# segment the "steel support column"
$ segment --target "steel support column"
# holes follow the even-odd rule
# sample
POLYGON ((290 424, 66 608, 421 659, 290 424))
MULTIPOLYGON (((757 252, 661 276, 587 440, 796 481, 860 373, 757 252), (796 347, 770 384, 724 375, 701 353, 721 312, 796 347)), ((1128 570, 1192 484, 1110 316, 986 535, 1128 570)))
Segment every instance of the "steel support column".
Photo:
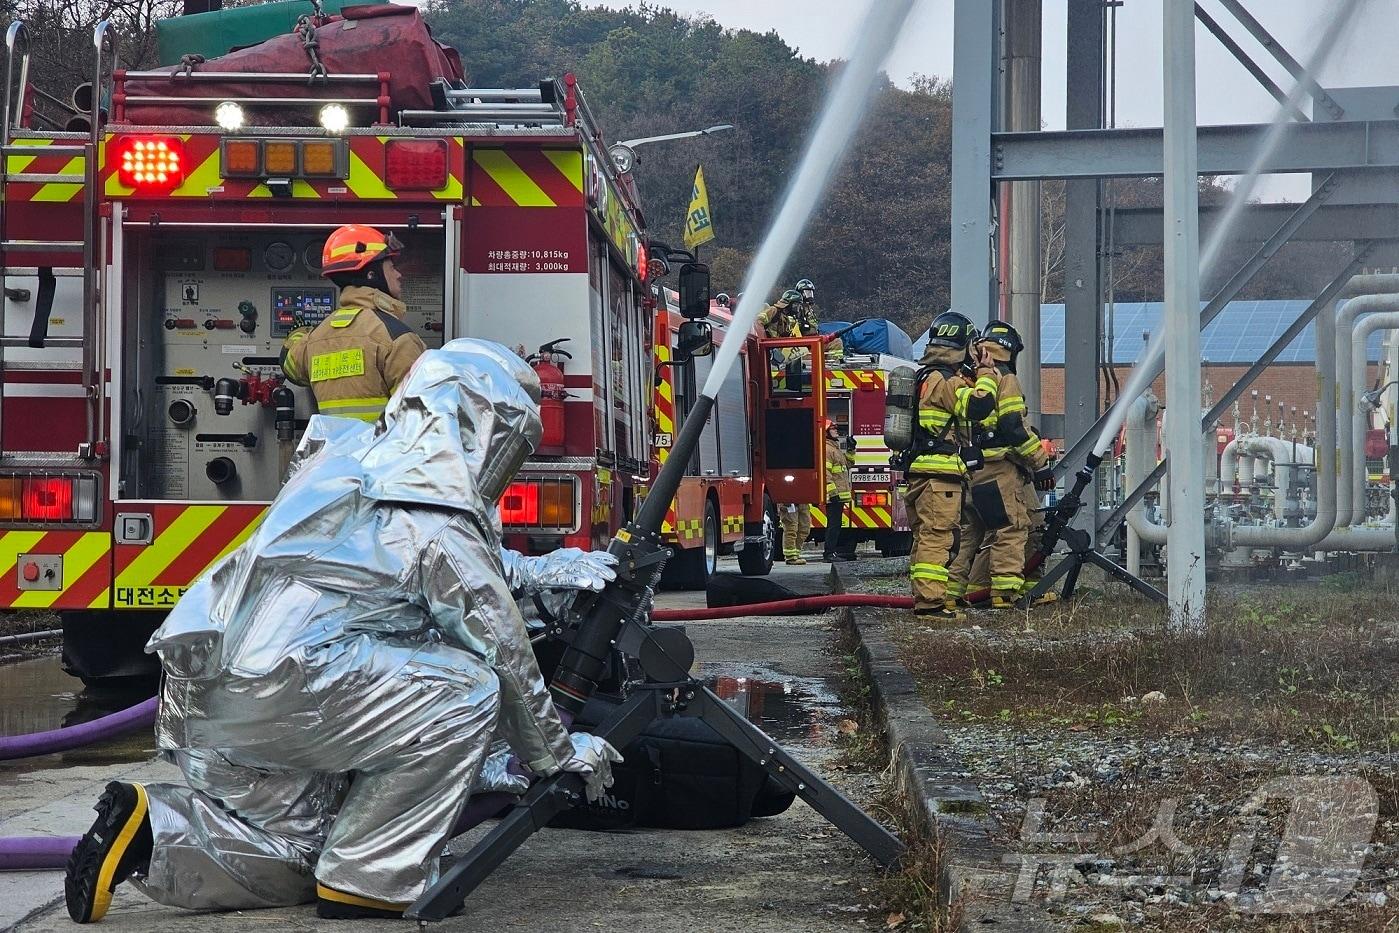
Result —
MULTIPOLYGON (((1090 432, 1100 413, 1099 375, 1103 308, 1099 240, 1100 181, 1093 179, 1066 182, 1064 280, 1065 319, 1064 430, 1066 440, 1076 441, 1090 432)), ((1103 124, 1103 7, 1100 0, 1069 0, 1067 29, 1066 122, 1069 129, 1097 129, 1103 124)), ((1097 520, 1098 488, 1097 480, 1083 493, 1086 506, 1075 518, 1075 527, 1092 530, 1097 520)), ((1062 464, 1069 475, 1079 469, 1084 459, 1081 455, 1062 464)))
MULTIPOLYGON (((1041 399, 1040 307, 1041 303, 1041 186, 1038 181, 1010 183, 1010 267, 1001 274, 1009 276, 1009 322, 1018 329, 1025 346, 1019 358, 1018 373, 1031 424, 1040 425, 1041 399)), ((1010 131, 1039 131, 1041 122, 1042 0, 1004 0, 1003 26, 1005 34, 1007 81, 1005 128, 1010 131)))
POLYGON ((951 235, 951 305, 981 326, 989 320, 993 297, 991 218, 990 144, 993 128, 994 89, 996 77, 995 4, 984 0, 956 0, 954 12, 954 58, 951 235))
POLYGON ((1165 302, 1164 319, 1167 411, 1166 438, 1173 462, 1169 474, 1169 522, 1167 546, 1167 590, 1171 626, 1179 631, 1198 631, 1204 627, 1205 570, 1203 437, 1198 417, 1201 406, 1199 280, 1198 173, 1196 155, 1196 100, 1194 14, 1193 0, 1163 0, 1164 80, 1164 120, 1165 302))

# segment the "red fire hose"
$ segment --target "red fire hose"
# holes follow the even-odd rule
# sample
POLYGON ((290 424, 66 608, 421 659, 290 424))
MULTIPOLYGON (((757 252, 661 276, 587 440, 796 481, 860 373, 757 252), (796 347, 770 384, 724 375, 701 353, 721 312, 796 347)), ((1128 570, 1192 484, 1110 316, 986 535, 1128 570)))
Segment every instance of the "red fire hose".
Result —
MULTIPOLYGON (((913 597, 890 595, 844 593, 806 597, 716 608, 672 609, 654 609, 651 614, 653 621, 693 621, 712 620, 759 615, 793 615, 813 613, 839 607, 855 607, 901 609, 912 609, 914 605, 913 597)), ((965 598, 968 603, 978 603, 990 600, 991 590, 985 589, 968 593, 965 598)), ((1031 573, 1043 564, 1043 555, 1034 554, 1026 564, 1025 573, 1031 573)))

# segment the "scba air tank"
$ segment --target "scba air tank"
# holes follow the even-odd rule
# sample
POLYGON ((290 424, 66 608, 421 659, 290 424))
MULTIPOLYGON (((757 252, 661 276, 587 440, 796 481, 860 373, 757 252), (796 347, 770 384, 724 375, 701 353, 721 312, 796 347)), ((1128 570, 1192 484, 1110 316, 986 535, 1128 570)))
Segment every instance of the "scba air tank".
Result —
POLYGON ((918 371, 911 367, 898 367, 888 374, 886 385, 886 409, 884 425, 884 443, 890 449, 896 451, 908 450, 912 445, 918 416, 918 371))

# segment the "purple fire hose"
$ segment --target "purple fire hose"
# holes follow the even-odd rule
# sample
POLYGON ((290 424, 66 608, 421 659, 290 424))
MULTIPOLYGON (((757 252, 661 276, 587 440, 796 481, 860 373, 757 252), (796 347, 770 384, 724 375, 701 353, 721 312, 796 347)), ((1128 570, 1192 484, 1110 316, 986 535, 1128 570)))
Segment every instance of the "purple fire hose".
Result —
POLYGON ((0 837, 0 870, 36 870, 59 869, 65 867, 69 855, 78 842, 80 837, 0 837))
POLYGON ((59 729, 25 735, 0 737, 0 761, 44 755, 80 747, 154 725, 159 698, 153 697, 135 706, 85 723, 59 729))
MULTIPOLYGON (((77 748, 153 725, 158 705, 158 698, 153 697, 135 706, 79 725, 25 735, 0 737, 0 761, 38 756, 77 748)), ((78 837, 0 837, 0 870, 42 870, 63 868, 71 851, 77 845, 78 837)))

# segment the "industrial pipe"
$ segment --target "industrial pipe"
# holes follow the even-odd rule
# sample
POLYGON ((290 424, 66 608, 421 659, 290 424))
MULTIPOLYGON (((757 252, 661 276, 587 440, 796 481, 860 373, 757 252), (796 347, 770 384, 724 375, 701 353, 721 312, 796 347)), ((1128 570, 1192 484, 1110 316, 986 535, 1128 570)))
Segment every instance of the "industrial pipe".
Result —
POLYGON ((1220 494, 1231 491, 1236 483, 1240 486, 1248 486, 1253 482, 1257 465, 1256 458, 1250 454, 1240 452, 1240 442, 1249 435, 1240 434, 1231 439, 1221 453, 1218 480, 1220 494))
POLYGON ((32 734, 0 737, 0 761, 31 757, 64 751, 88 745, 154 725, 159 699, 153 697, 135 706, 82 724, 32 734))
MULTIPOLYGON (((1155 434, 1153 426, 1160 412, 1160 403, 1149 390, 1134 401, 1129 409, 1126 422, 1125 475, 1125 488, 1131 490, 1139 487, 1155 464, 1155 434)), ((1141 576, 1140 564, 1142 535, 1139 529, 1147 521, 1142 503, 1138 501, 1129 512, 1128 519, 1126 562, 1128 571, 1135 576, 1141 576)))
POLYGON ((1291 527, 1265 526, 1225 526, 1226 550, 1238 547, 1279 547, 1294 551, 1315 549, 1336 526, 1338 515, 1337 502, 1338 478, 1336 457, 1324 454, 1335 449, 1337 440, 1337 421, 1335 414, 1337 371, 1336 342, 1334 336, 1336 320, 1330 307, 1322 309, 1316 319, 1316 366, 1319 394, 1317 409, 1317 438, 1314 450, 1324 452, 1316 460, 1317 501, 1315 516, 1307 525, 1291 527))
POLYGON ((1316 453, 1312 447, 1287 441, 1282 438, 1265 435, 1246 435, 1242 440, 1244 449, 1255 458, 1255 463, 1268 462, 1272 464, 1273 485, 1275 490, 1274 510, 1280 521, 1285 517, 1286 493, 1291 488, 1294 472, 1297 466, 1314 465, 1316 453))
MULTIPOLYGON (((1396 299, 1394 310, 1370 315, 1354 324, 1350 350, 1350 367, 1352 372, 1350 417, 1351 435, 1350 451, 1353 468, 1349 478, 1352 507, 1350 525, 1363 526, 1366 521, 1368 471, 1366 467, 1365 448, 1370 408, 1361 401, 1360 386, 1367 387, 1368 361, 1367 345, 1370 335, 1376 331, 1399 329, 1399 296, 1383 296, 1396 299)), ((1343 417, 1347 411, 1342 408, 1343 417)))
MULTIPOLYGON (((1126 419, 1127 462, 1126 489, 1136 489, 1156 463, 1146 464, 1154 459, 1154 423, 1161 410, 1160 402, 1149 393, 1138 397, 1129 407, 1126 419)), ((1128 512, 1129 548, 1134 534, 1138 551, 1136 561, 1139 573, 1140 567, 1140 544, 1165 545, 1167 538, 1167 526, 1151 521, 1146 514, 1144 507, 1140 501, 1128 512)), ((1129 570, 1133 561, 1129 550, 1128 560, 1129 570)))
MULTIPOLYGON (((1349 282, 1342 295, 1354 295, 1336 310, 1333 341, 1336 357, 1336 380, 1338 391, 1335 410, 1338 422, 1339 464, 1338 475, 1343 478, 1337 490, 1338 517, 1337 527, 1351 524, 1354 513, 1354 485, 1350 481, 1354 468, 1354 451, 1353 422, 1350 415, 1358 401, 1354 386, 1356 378, 1364 380, 1366 367, 1362 365, 1359 375, 1355 374, 1351 346, 1354 323, 1361 314, 1399 311, 1399 274, 1358 276, 1349 282)), ((1324 406, 1318 405, 1318 417, 1325 412, 1324 406)), ((1318 329, 1318 353, 1321 346, 1320 333, 1318 329)))
POLYGON ((1353 526, 1335 529, 1314 547, 1316 551, 1390 552, 1396 550, 1396 529, 1391 526, 1374 526, 1360 527, 1353 526))
POLYGON ((63 634, 61 629, 46 630, 0 637, 0 647, 24 644, 49 638, 59 637, 63 634))
MULTIPOLYGON (((1300 527, 1256 526, 1213 526, 1207 529, 1213 539, 1222 531, 1223 540, 1212 540, 1210 544, 1228 550, 1237 547, 1278 547, 1290 550, 1307 550, 1319 545, 1336 526, 1338 482, 1335 457, 1321 456, 1317 473, 1318 496, 1316 514, 1312 522, 1300 527)), ((1337 424, 1334 401, 1337 379, 1336 340, 1332 329, 1337 325, 1328 308, 1317 316, 1317 369, 1320 397, 1318 404, 1318 437, 1315 450, 1328 451, 1336 448, 1337 424)), ((1142 541, 1155 545, 1166 544, 1166 526, 1151 522, 1141 509, 1135 509, 1126 516, 1129 524, 1142 541)), ((1133 417, 1136 432, 1145 432, 1145 407, 1129 409, 1129 438, 1133 432, 1133 417)), ((1360 537, 1346 541, 1366 542, 1368 538, 1360 537)), ((1130 441, 1128 457, 1131 464, 1130 441)))

